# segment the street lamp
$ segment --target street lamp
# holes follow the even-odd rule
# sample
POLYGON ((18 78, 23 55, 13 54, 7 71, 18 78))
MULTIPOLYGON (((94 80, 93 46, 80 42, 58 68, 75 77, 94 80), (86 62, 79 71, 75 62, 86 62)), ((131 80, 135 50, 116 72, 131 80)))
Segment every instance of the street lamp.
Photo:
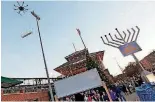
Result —
MULTIPOLYGON (((52 88, 50 82, 49 75, 46 62, 44 51, 42 41, 39 27, 39 23, 40 17, 36 14, 35 13, 33 10, 31 13, 36 19, 38 31, 40 42, 42 53, 45 67, 47 77, 48 81, 49 90, 50 92, 51 100, 54 101, 52 88)), ((27 36, 31 34, 29 33, 24 36, 21 37, 23 38, 27 36)))
POLYGON ((41 36, 39 27, 39 23, 40 17, 36 14, 35 13, 33 10, 31 13, 36 19, 38 31, 40 42, 42 53, 45 67, 46 73, 47 76, 49 89, 52 101, 54 101, 52 88, 50 82, 49 75, 46 62, 45 56, 43 48, 41 36))

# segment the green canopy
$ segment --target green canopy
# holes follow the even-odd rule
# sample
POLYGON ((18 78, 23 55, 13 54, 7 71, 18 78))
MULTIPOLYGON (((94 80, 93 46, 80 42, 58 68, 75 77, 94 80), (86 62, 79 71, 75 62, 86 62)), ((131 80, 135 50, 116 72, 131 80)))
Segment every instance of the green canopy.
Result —
POLYGON ((20 84, 24 82, 13 79, 1 76, 1 88, 6 88, 14 86, 18 84, 20 84))

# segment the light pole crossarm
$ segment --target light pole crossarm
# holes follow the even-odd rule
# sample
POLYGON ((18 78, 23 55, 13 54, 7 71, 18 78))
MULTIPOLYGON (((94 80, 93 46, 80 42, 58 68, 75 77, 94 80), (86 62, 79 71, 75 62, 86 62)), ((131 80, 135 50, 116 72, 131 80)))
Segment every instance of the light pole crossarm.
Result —
POLYGON ((31 13, 37 20, 40 20, 40 17, 36 14, 35 13, 33 10, 31 13))

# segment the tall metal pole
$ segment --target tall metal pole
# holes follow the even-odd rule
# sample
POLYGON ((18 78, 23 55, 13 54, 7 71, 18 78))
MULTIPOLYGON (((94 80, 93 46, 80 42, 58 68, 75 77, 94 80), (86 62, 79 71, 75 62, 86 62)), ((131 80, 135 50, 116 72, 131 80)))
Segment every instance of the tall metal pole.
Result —
POLYGON ((76 49, 74 43, 72 43, 75 51, 76 53, 76 49))
POLYGON ((83 40, 81 35, 81 31, 78 29, 76 29, 80 37, 85 49, 86 49, 86 46, 83 40))
POLYGON ((118 66, 122 73, 123 73, 123 70, 117 61, 116 58, 114 58, 118 66))
POLYGON ((81 34, 79 34, 80 37, 85 49, 86 49, 86 46, 82 38, 81 34))
POLYGON ((39 22, 37 22, 41 19, 33 12, 30 13, 36 18, 36 19, 38 31, 40 43, 43 57, 45 68, 48 81, 49 90, 50 92, 51 100, 54 101, 53 93, 50 81, 49 76, 49 75, 46 62, 44 51, 41 37, 39 26, 39 22))
POLYGON ((138 63, 140 67, 141 67, 144 72, 145 70, 144 68, 138 59, 135 55, 136 54, 132 54, 133 58, 135 59, 136 63, 138 63))

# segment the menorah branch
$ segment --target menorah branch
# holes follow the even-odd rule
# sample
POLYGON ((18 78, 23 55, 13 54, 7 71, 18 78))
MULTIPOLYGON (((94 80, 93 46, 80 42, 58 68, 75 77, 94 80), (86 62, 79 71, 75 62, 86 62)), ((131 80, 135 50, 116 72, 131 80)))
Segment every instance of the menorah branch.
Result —
POLYGON ((121 39, 116 36, 118 35, 115 35, 115 38, 120 41, 122 41, 123 45, 124 43, 125 42, 121 39))
POLYGON ((119 48, 117 46, 109 44, 105 42, 102 36, 101 37, 101 38, 104 44, 107 45, 117 48, 119 48))
POLYGON ((121 44, 125 44, 124 43, 114 39, 113 38, 109 32, 109 35, 112 40, 113 41, 117 42, 121 44))
POLYGON ((104 44, 117 48, 118 48, 122 45, 124 45, 131 42, 135 41, 136 41, 139 34, 140 30, 138 27, 137 25, 136 27, 138 30, 134 41, 134 37, 136 32, 134 28, 131 28, 133 32, 133 36, 131 33, 129 29, 127 29, 127 32, 123 31, 121 32, 123 33, 122 35, 116 27, 115 29, 119 35, 116 35, 115 33, 115 38, 109 33, 110 38, 108 38, 108 35, 105 35, 105 38, 107 39, 104 40, 101 35, 101 38, 104 44), (130 40, 131 37, 131 41, 130 40))
POLYGON ((128 43, 131 33, 127 28, 127 30, 129 34, 127 41, 128 43))
POLYGON ((116 27, 115 29, 120 36, 122 40, 122 42, 123 40, 125 44, 125 41, 123 37, 120 33, 116 27))
POLYGON ((136 42, 140 31, 140 30, 138 26, 135 27, 139 30, 138 31, 135 39, 136 42))
POLYGON ((107 39, 108 43, 109 43, 120 46, 121 45, 110 41, 109 40, 106 34, 105 37, 107 39))
POLYGON ((125 36, 124 35, 124 40, 126 40, 126 34, 124 30, 123 33, 125 36))
POLYGON ((133 34, 131 40, 132 42, 135 34, 135 31, 132 27, 131 29, 133 30, 133 34))

